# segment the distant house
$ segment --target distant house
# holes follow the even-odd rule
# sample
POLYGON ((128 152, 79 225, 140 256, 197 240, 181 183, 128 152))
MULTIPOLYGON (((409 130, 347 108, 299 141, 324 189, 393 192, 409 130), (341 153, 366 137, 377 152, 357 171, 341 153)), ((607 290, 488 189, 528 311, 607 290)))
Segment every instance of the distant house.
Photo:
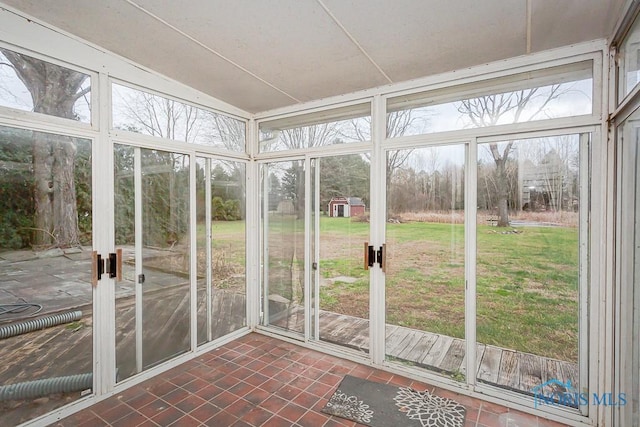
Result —
POLYGON ((363 215, 365 212, 365 205, 360 197, 333 197, 329 203, 328 208, 328 215, 331 217, 347 217, 363 215))

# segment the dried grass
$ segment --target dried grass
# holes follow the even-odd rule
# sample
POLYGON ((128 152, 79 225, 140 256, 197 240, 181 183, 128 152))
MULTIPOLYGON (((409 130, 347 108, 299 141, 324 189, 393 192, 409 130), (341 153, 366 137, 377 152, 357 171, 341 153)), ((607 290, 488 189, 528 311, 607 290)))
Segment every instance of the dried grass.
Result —
MULTIPOLYGON (((464 211, 425 211, 423 212, 406 212, 389 216, 389 222, 397 223, 412 222, 443 223, 452 224, 464 224, 464 211)), ((556 212, 527 212, 521 211, 516 213, 510 213, 509 218, 510 222, 514 220, 557 225, 567 227, 578 227, 579 223, 579 214, 576 212, 568 212, 564 211, 556 212)), ((496 213, 485 211, 479 211, 477 215, 477 224, 486 225, 489 221, 497 219, 496 213)))

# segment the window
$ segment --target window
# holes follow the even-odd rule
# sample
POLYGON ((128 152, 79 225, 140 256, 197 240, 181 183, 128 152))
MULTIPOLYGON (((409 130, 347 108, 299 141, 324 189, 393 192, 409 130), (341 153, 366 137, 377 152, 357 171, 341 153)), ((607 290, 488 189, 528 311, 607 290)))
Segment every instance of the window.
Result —
POLYGON ((370 103, 345 107, 287 118, 278 119, 260 123, 260 152, 267 152, 317 147, 339 144, 366 141, 371 140, 371 122, 370 103))
POLYGON ((90 104, 91 79, 89 75, 26 55, 6 49, 0 47, 0 106, 35 112, 53 116, 75 120, 85 123, 91 123, 90 104))
POLYGON ((246 127, 245 122, 231 117, 192 106, 184 103, 117 84, 113 84, 112 99, 113 107, 113 128, 169 139, 220 148, 232 151, 245 151, 246 127))
POLYGON ((591 60, 578 63, 508 76, 483 83, 471 83, 460 86, 401 96, 389 99, 387 105, 387 137, 391 138, 440 132, 542 120, 556 118, 591 114, 593 110, 593 65, 591 60))
POLYGON ((637 20, 631 29, 623 42, 619 48, 618 57, 618 97, 619 101, 625 98, 636 86, 640 80, 640 21, 637 20))

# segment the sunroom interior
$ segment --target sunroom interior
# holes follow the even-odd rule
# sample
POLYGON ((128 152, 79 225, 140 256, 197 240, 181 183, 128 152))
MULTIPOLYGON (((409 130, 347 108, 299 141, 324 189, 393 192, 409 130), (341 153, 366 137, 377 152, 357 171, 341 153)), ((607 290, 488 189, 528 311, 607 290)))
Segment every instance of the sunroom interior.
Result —
POLYGON ((251 333, 266 336, 569 425, 640 426, 640 256, 638 250, 640 207, 638 110, 640 106, 640 2, 628 0, 576 0, 343 2, 338 0, 272 1, 190 1, 108 0, 103 2, 4 0, 0 4, 0 362, 0 425, 49 425, 251 333))

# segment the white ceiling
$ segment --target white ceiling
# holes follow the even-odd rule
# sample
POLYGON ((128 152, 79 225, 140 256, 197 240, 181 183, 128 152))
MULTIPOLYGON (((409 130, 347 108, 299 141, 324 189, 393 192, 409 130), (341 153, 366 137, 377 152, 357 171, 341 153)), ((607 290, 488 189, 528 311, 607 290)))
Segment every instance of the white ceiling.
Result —
POLYGON ((1 0, 10 6, 249 112, 257 112, 481 64, 506 58, 610 36, 626 0, 175 0, 169 1, 147 0, 1 0))

